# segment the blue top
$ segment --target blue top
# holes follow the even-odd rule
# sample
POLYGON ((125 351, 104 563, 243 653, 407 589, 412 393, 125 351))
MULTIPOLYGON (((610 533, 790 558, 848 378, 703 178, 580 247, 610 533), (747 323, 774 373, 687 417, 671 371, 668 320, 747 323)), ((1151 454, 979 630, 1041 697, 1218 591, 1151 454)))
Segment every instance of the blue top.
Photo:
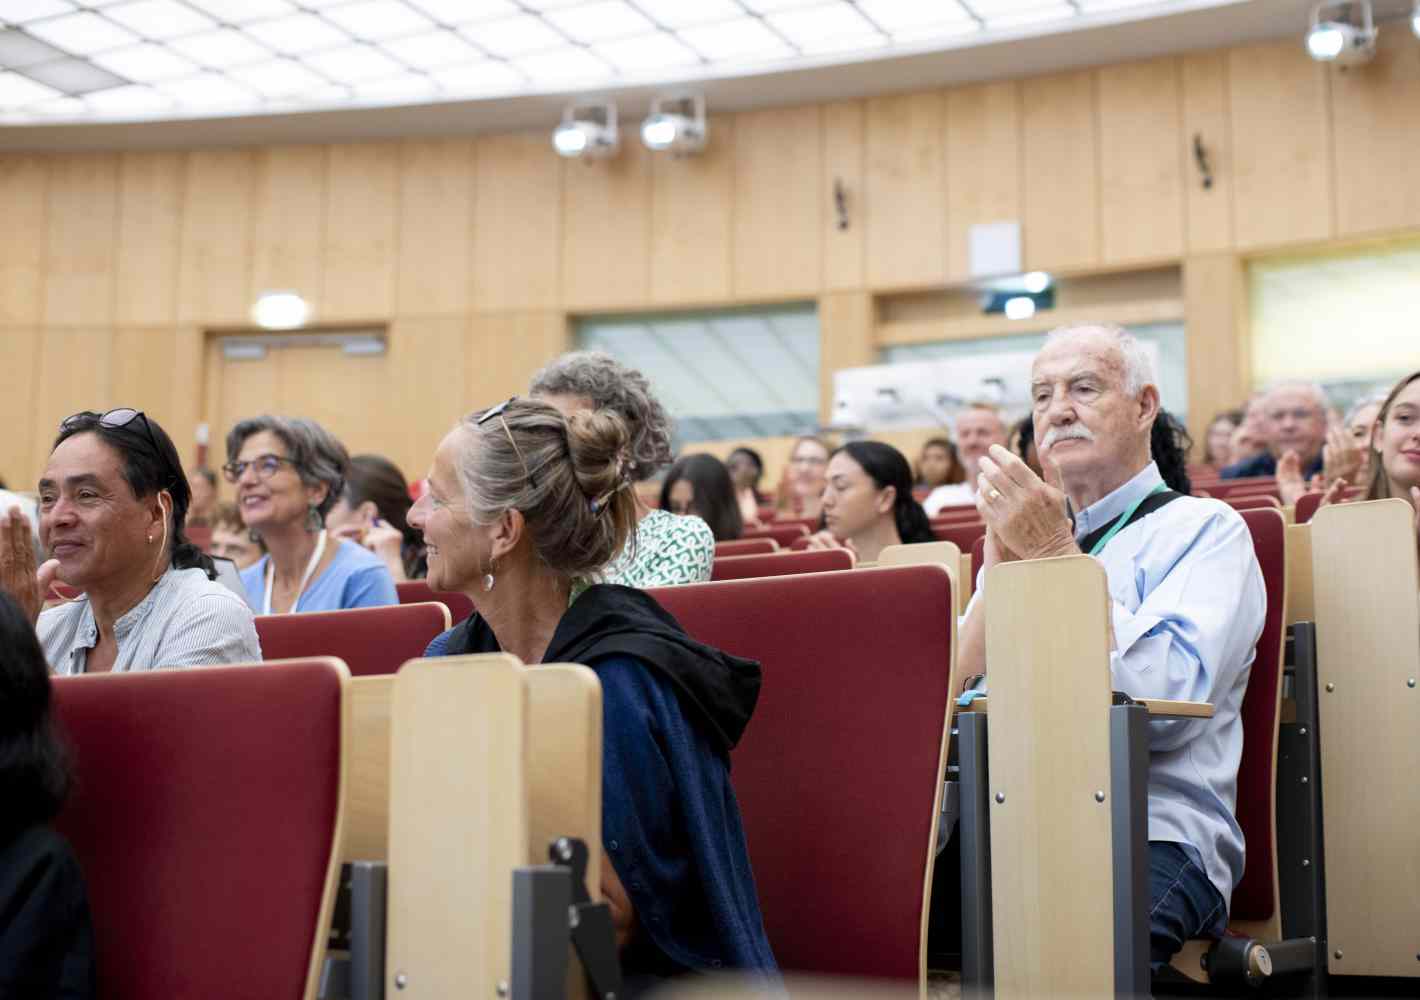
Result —
MULTIPOLYGON (((625 974, 667 975, 678 970, 739 969, 773 976, 777 967, 764 930, 740 814, 730 777, 728 756, 708 727, 690 722, 689 709, 669 676, 628 654, 588 658, 603 687, 603 846, 636 911, 640 937, 621 955, 625 974)), ((435 638, 424 653, 427 658, 458 652, 457 627, 435 638)))
MULTIPOLYGON (((380 558, 354 542, 339 539, 334 558, 326 568, 313 579, 300 597, 294 610, 301 612, 326 611, 363 607, 397 605, 399 601, 394 582, 386 566, 380 558)), ((265 575, 270 558, 268 554, 240 573, 248 602, 257 614, 262 614, 265 595, 265 575)))
MULTIPOLYGON (((1208 877, 1226 902, 1244 870, 1244 837, 1235 817, 1237 775, 1244 739, 1240 710, 1266 611, 1266 589, 1247 525, 1236 511, 1219 500, 1181 497, 1121 529, 1096 557, 1107 571, 1116 649, 1110 654, 1113 687, 1134 697, 1209 702, 1216 707, 1212 719, 1153 720, 1149 724, 1148 836, 1151 841, 1172 841, 1192 846, 1201 854, 1208 877)), ((1164 481, 1152 462, 1132 479, 1075 516, 1076 541, 1114 520, 1164 481)), ((984 574, 976 581, 981 594, 984 574)))
MULTIPOLYGON (((1220 479, 1246 478, 1276 476, 1277 460, 1269 451, 1259 455, 1223 468, 1219 473, 1220 479)), ((1313 476, 1323 471, 1323 455, 1319 453, 1314 459, 1302 472, 1303 478, 1308 480, 1313 476)))

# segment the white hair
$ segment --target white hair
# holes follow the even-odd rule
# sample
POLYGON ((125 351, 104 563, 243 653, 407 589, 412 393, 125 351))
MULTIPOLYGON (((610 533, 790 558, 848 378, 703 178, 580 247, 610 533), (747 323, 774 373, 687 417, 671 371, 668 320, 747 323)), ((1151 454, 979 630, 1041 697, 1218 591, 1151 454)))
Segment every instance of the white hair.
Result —
POLYGON ((1347 412, 1343 420, 1343 424, 1349 426, 1362 409, 1371 406, 1382 407, 1388 395, 1388 392, 1376 392, 1365 396, 1353 404, 1347 412))
POLYGON ((1288 389, 1303 390, 1313 397, 1319 410, 1324 414, 1330 408, 1330 402, 1324 390, 1318 383, 1310 381, 1297 379, 1289 379, 1272 383, 1265 392, 1264 398, 1280 390, 1288 389))
POLYGON ((1088 333, 1105 333, 1112 337, 1121 356, 1124 379, 1124 391, 1131 396, 1137 396, 1146 386, 1151 385, 1157 389, 1158 383, 1152 360, 1139 341, 1124 328, 1115 324, 1091 322, 1064 326, 1051 330, 1046 339, 1047 346, 1055 342, 1088 333))

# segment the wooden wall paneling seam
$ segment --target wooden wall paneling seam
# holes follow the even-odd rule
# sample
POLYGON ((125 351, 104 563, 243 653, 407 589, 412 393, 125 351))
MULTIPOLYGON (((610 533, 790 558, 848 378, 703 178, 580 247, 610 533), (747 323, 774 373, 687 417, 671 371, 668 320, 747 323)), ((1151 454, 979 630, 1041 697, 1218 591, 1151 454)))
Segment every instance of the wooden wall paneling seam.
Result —
POLYGON ((731 301, 732 229, 734 206, 733 150, 737 139, 734 117, 713 115, 709 122, 709 140, 706 150, 699 155, 678 158, 661 155, 652 158, 652 195, 651 302, 659 307, 722 305, 731 301))
POLYGON ((180 152, 131 152, 120 154, 118 234, 116 249, 114 322, 119 325, 171 324, 176 318, 180 260, 180 245, 185 159, 180 152))
POLYGON ((329 168, 329 148, 325 146, 278 146, 261 150, 254 169, 253 232, 248 300, 254 303, 261 294, 271 291, 290 291, 299 294, 310 304, 314 317, 323 318, 322 265, 326 255, 325 238, 329 168))
POLYGON ((79 153, 57 155, 52 159, 48 200, 44 266, 47 272, 44 318, 45 326, 109 326, 113 320, 115 301, 114 273, 118 230, 118 156, 112 153, 79 153))
POLYGON ((1181 258, 1184 246, 1185 203, 1181 157, 1180 72, 1178 59, 1171 57, 1099 68, 1095 74, 1099 177, 1100 260, 1107 264, 1162 257, 1181 258))
POLYGON ((229 150, 195 150, 187 154, 183 199, 178 300, 178 322, 207 327, 217 325, 246 325, 251 304, 246 295, 250 287, 252 226, 255 174, 255 154, 248 149, 229 150))
POLYGON ((316 319, 323 321, 360 322, 385 322, 393 312, 398 247, 400 144, 391 142, 333 145, 329 150, 325 219, 325 250, 322 261, 321 306, 316 319))
POLYGON ((48 190, 52 157, 35 154, 11 154, 0 155, 0 219, 4 219, 6 239, 0 240, 0 325, 35 326, 42 321, 45 299, 48 190))

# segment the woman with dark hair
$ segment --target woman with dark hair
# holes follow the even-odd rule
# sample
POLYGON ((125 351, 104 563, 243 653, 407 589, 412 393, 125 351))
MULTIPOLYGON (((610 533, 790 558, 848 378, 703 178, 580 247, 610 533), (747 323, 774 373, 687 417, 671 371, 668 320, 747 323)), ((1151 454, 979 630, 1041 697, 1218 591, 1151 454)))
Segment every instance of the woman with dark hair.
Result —
POLYGON ((916 467, 914 479, 916 485, 933 488, 960 483, 965 480, 965 469, 961 462, 955 445, 949 438, 937 437, 928 440, 923 444, 916 467))
POLYGON ((660 496, 660 508, 678 515, 694 514, 709 524, 716 542, 738 539, 743 531, 743 522, 728 470, 716 457, 706 454, 683 456, 673 464, 663 484, 660 496))
POLYGON ((95 965, 92 929, 82 873, 67 841, 49 826, 65 800, 70 780, 67 757, 51 720, 51 686, 45 659, 25 610, 6 594, 0 592, 0 803, 0 966, 0 997, 88 998, 95 996, 95 965))
POLYGON ((407 524, 408 512, 413 502, 403 473, 393 462, 379 455, 367 454, 351 458, 344 490, 326 517, 326 527, 336 538, 349 538, 380 557, 396 582, 424 578, 427 572, 427 561, 420 533, 407 524))
POLYGON ((812 537, 811 546, 817 548, 845 547, 854 551, 860 562, 876 562, 882 549, 890 545, 933 541, 929 519, 922 507, 913 497, 911 470, 906 458, 893 446, 877 441, 855 441, 842 446, 833 453, 828 464, 823 500, 823 509, 826 528, 812 537))
POLYGON ((324 521, 344 491, 350 460, 344 445, 323 427, 312 420, 266 415, 239 421, 227 435, 225 477, 236 486, 238 507, 247 526, 262 539, 268 554, 240 574, 249 604, 261 614, 319 611, 398 604, 398 598, 391 575, 382 560, 352 541, 331 538, 324 521))
POLYGON ((749 524, 758 522, 760 508, 769 504, 772 500, 760 492, 759 485, 763 475, 764 464, 761 455, 753 449, 741 446, 731 452, 725 463, 734 487, 742 523, 749 524))
POLYGON ((174 445, 162 427, 139 411, 122 407, 102 414, 86 410, 64 420, 39 486, 40 538, 51 558, 36 570, 27 521, 12 510, 5 534, 0 532, 0 588, 10 592, 33 622, 52 670, 64 674, 257 661, 262 658, 249 606, 216 581, 213 563, 184 536, 190 489, 174 445), (55 579, 84 592, 79 599, 39 612, 55 579))
POLYGON ((1168 411, 1160 408, 1151 430, 1151 447, 1152 455, 1161 476, 1168 488, 1185 496, 1191 495, 1191 481, 1187 472, 1187 461, 1193 442, 1184 425, 1168 411))

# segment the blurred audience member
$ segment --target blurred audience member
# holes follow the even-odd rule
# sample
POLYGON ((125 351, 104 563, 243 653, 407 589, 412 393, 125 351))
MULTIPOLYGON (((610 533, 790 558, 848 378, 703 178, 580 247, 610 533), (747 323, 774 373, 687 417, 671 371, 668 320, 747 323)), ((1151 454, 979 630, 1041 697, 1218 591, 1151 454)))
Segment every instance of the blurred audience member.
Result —
POLYGON ((1161 406, 1151 429, 1151 456, 1158 468, 1159 474, 1168 488, 1185 496, 1192 495, 1192 486, 1187 470, 1188 459, 1193 443, 1192 439, 1183 423, 1161 406))
POLYGON ((1000 411, 994 404, 980 402, 970 404, 957 418, 956 424, 958 452, 965 471, 962 482, 937 487, 922 504, 929 517, 934 516, 946 507, 967 505, 974 502, 980 460, 993 445, 1006 445, 1008 437, 1008 429, 1000 411))
POLYGON ((44 655, 27 614, 10 596, 0 591, 0 796, 5 804, 0 814, 0 947, 0 996, 11 998, 58 998, 62 1000, 87 1000, 97 995, 94 939, 83 876, 69 843, 50 826, 63 804, 71 782, 68 758, 53 721, 51 686, 44 655))
POLYGON ((38 504, 31 497, 0 487, 0 519, 5 518, 12 509, 18 510, 30 524, 34 551, 37 560, 42 562, 43 550, 40 542, 38 504))
POLYGON ((226 436, 228 462, 223 468, 226 478, 237 487, 237 503, 245 524, 263 540, 268 553, 240 574, 250 603, 259 615, 398 604, 394 582, 381 559, 353 542, 329 537, 324 520, 343 491, 350 460, 344 446, 314 420, 265 415, 240 421, 226 436))
POLYGON ((914 482, 916 486, 924 486, 934 489, 939 486, 957 484, 964 480, 965 472, 959 458, 955 444, 947 437, 938 437, 927 440, 922 446, 915 471, 914 482))
POLYGON ((188 521, 189 525, 208 525, 213 515, 217 501, 217 480, 216 473, 204 467, 196 467, 190 471, 187 478, 192 496, 192 504, 189 510, 188 521))
POLYGON ((743 531, 743 522, 729 472, 720 460, 709 454, 696 454, 682 457, 673 464, 664 481, 660 495, 660 507, 677 515, 696 515, 708 524, 717 542, 738 539, 743 531))
POLYGON ((243 522, 235 504, 222 501, 216 505, 211 522, 211 540, 208 551, 211 556, 231 560, 239 571, 248 568, 265 554, 264 547, 258 538, 254 538, 243 522))
POLYGON ((883 548, 890 545, 933 541, 933 537, 927 515, 912 494, 911 469, 905 457, 891 445, 875 441, 854 441, 836 450, 829 461, 823 500, 823 513, 827 529, 811 536, 811 548, 849 548, 861 562, 876 562, 883 548))
MULTIPOLYGON (((1327 432, 1326 414, 1328 403, 1323 390, 1314 383, 1292 381, 1280 383, 1269 390, 1261 401, 1265 417, 1268 451, 1251 459, 1236 462, 1220 471, 1221 479, 1274 476, 1305 480, 1322 471, 1322 451, 1327 432)), ((1283 504, 1294 502, 1283 496, 1283 504)))
POLYGON ((41 535, 51 559, 35 567, 27 522, 11 511, 7 536, 0 540, 0 589, 9 590, 36 626, 37 634, 53 671, 59 675, 260 661, 260 649, 250 610, 237 595, 215 581, 215 566, 184 535, 189 485, 172 441, 158 423, 129 407, 103 412, 83 411, 64 420, 39 484, 41 535), (83 592, 77 599, 39 611, 55 579, 83 592))
POLYGON ((351 459, 344 490, 326 517, 327 529, 336 537, 355 541, 380 557, 396 582, 423 578, 428 570, 421 536, 407 522, 407 514, 413 502, 403 473, 395 464, 382 456, 370 454, 356 456, 351 459))
POLYGON ((795 518, 816 519, 821 517, 825 478, 831 447, 823 440, 814 436, 805 435, 798 438, 791 451, 778 505, 781 512, 795 518))
MULTIPOLYGON (((583 351, 566 354, 552 361, 532 378, 531 395, 552 405, 568 417, 577 412, 608 409, 618 415, 630 434, 630 443, 621 473, 627 488, 651 478, 671 461, 669 417, 642 372, 626 367, 604 352, 583 351)), ((637 526, 627 546, 605 570, 604 582, 644 588, 709 581, 716 541, 710 527, 695 516, 678 516, 666 510, 652 510, 636 495, 637 526)))
POLYGON ((1314 478, 1311 484, 1312 489, 1321 489, 1340 478, 1350 484, 1361 484, 1370 481, 1376 424, 1381 408, 1386 398, 1384 393, 1369 395, 1353 405, 1339 426, 1330 429, 1323 452, 1323 473, 1320 481, 1314 478))
POLYGON ((1205 440, 1204 463, 1216 469, 1221 469, 1233 463, 1231 459, 1231 443, 1234 434, 1244 421, 1241 411, 1226 411, 1216 415, 1208 428, 1205 440))
POLYGON ((726 463, 735 491, 742 522, 747 525, 759 522, 759 509, 770 504, 772 499, 761 493, 759 487, 763 474, 763 460, 757 451, 747 447, 737 447, 729 456, 726 463))

